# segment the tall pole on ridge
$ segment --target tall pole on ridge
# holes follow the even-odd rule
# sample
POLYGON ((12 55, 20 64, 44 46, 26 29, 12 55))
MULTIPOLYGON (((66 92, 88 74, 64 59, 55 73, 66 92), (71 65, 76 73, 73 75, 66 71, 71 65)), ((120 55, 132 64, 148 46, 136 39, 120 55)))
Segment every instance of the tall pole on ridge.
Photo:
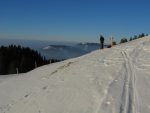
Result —
POLYGON ((113 45, 113 37, 111 33, 110 40, 110 44, 112 48, 113 45))

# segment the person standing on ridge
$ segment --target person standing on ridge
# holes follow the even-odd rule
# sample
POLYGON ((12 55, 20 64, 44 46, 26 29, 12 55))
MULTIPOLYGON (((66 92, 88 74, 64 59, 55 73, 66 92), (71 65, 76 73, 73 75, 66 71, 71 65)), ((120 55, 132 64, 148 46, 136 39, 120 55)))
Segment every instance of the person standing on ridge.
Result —
POLYGON ((100 34, 100 49, 103 49, 104 47, 104 36, 103 38, 102 34, 100 34))

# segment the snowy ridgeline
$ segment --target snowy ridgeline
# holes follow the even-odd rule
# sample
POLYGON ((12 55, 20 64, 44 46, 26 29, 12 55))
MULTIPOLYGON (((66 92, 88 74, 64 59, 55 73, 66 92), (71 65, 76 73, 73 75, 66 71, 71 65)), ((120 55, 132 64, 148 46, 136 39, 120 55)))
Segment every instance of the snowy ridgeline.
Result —
POLYGON ((43 66, 25 74, 16 75, 12 76, 0 76, 0 113, 150 113, 150 89, 149 91, 150 83, 150 37, 147 37, 140 39, 116 46, 110 49, 98 50, 84 56, 49 65, 43 66))

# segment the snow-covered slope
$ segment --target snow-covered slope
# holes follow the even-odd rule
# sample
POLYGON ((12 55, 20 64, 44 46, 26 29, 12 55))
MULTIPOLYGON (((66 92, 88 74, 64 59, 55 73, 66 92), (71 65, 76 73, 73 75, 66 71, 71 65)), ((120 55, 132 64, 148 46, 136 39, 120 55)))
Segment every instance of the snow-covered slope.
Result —
POLYGON ((41 67, 34 70, 28 73, 11 76, 0 76, 0 113, 150 113, 150 89, 149 91, 150 83, 150 37, 147 37, 127 43, 116 46, 110 49, 98 50, 91 53, 78 58, 68 60, 58 63, 41 67))

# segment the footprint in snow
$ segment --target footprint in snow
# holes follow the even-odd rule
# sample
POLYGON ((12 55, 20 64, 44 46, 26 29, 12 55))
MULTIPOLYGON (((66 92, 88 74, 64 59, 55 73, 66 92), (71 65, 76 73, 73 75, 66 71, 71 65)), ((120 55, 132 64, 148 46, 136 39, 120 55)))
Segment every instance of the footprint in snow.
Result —
POLYGON ((47 86, 45 86, 41 89, 46 90, 47 88, 47 86))

